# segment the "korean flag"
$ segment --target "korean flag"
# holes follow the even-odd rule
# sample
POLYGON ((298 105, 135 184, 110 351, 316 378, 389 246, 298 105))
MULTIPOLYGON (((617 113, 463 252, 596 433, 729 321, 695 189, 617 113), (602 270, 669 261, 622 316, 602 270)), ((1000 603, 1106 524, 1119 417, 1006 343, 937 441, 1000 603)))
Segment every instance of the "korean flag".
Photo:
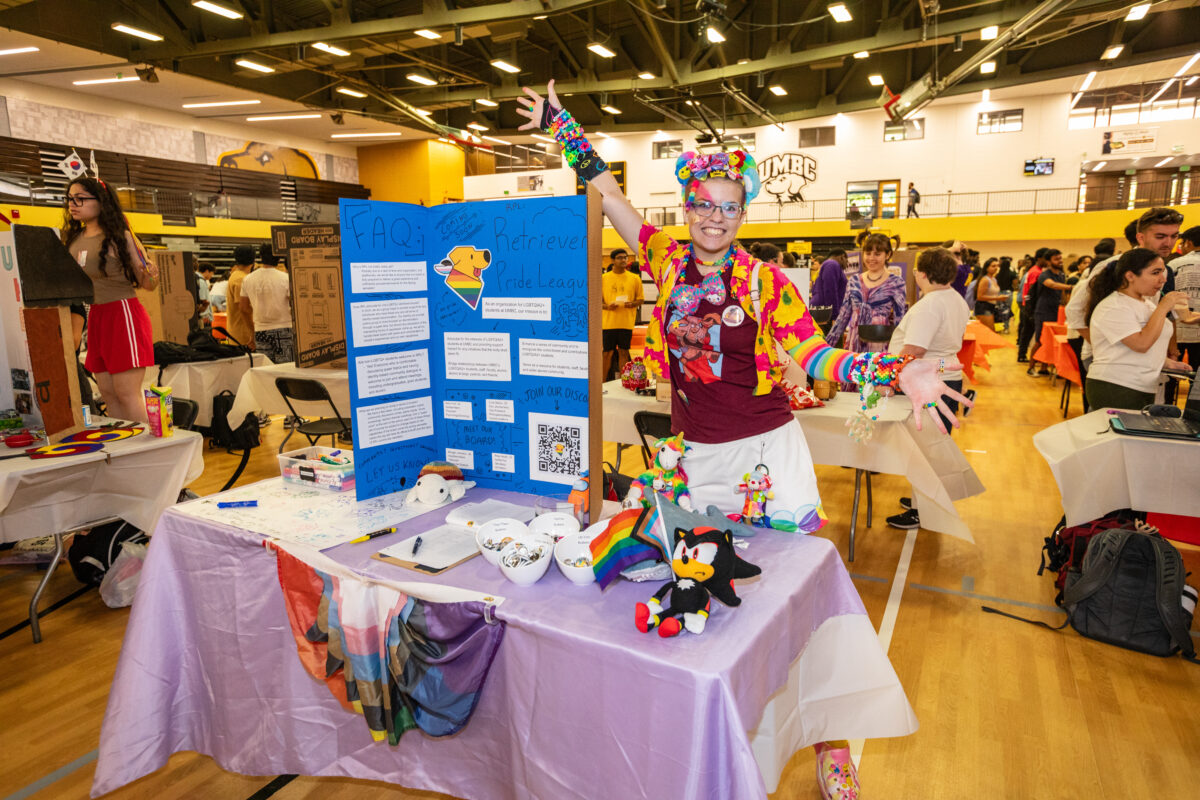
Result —
POLYGON ((87 169, 81 157, 73 150, 68 156, 58 163, 58 168, 71 180, 86 174, 87 169))

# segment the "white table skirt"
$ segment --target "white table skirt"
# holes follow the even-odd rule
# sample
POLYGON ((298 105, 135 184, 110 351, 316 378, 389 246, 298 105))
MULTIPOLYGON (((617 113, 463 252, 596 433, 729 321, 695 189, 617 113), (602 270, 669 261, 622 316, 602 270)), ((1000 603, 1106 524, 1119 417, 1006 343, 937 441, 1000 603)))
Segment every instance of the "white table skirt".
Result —
POLYGON ((177 430, 173 436, 159 439, 147 433, 108 444, 98 453, 39 460, 15 459, 0 461, 0 540, 5 542, 69 531, 103 518, 118 517, 145 531, 152 531, 161 512, 175 503, 182 488, 203 473, 202 436, 193 432, 177 430))
MULTIPOLYGON (((857 395, 840 392, 836 399, 822 407, 793 412, 803 432, 815 464, 842 466, 904 476, 912 483, 914 504, 920 511, 922 528, 947 534, 973 542, 972 534, 954 507, 954 502, 982 493, 984 487, 953 438, 940 433, 929 419, 924 420, 922 430, 918 432, 913 421, 911 405, 903 396, 890 400, 880 414, 872 440, 864 446, 850 438, 845 422, 858 408, 857 395)), ((646 410, 669 414, 671 404, 640 395, 623 388, 618 380, 604 384, 603 409, 603 440, 625 444, 641 444, 632 420, 635 411, 646 410)))
POLYGON ((1068 526, 1082 524, 1119 508, 1200 517, 1200 441, 1172 440, 1121 435, 1111 431, 1106 408, 1050 426, 1034 435, 1033 443, 1048 464, 1059 488, 1068 526))
MULTIPOLYGON (((264 412, 270 414, 289 414, 288 408, 275 385, 275 378, 282 377, 317 380, 326 387, 339 413, 348 420, 350 416, 349 379, 347 369, 299 368, 291 364, 273 364, 254 368, 246 371, 239 384, 233 406, 226 419, 232 428, 236 428, 249 412, 264 412)), ((296 410, 301 416, 324 417, 332 416, 327 403, 296 403, 296 410)))
MULTIPOLYGON (((173 396, 191 400, 199 406, 195 425, 202 427, 210 426, 212 418, 212 400, 214 396, 226 390, 236 393, 243 375, 250 367, 250 358, 244 355, 210 361, 172 364, 164 368, 160 381, 158 367, 147 368, 143 385, 148 387, 155 384, 172 387, 173 396)), ((252 353, 254 366, 264 366, 272 364, 262 353, 252 353)))

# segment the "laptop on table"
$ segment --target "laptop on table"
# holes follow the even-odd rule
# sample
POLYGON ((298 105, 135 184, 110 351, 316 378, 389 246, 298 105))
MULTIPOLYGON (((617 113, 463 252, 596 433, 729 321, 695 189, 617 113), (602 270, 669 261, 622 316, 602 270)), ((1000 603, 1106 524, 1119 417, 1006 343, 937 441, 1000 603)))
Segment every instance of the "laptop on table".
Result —
POLYGON ((1154 416, 1140 412, 1118 411, 1110 417, 1110 427, 1114 432, 1127 435, 1159 438, 1200 440, 1200 382, 1193 379, 1182 417, 1154 416))

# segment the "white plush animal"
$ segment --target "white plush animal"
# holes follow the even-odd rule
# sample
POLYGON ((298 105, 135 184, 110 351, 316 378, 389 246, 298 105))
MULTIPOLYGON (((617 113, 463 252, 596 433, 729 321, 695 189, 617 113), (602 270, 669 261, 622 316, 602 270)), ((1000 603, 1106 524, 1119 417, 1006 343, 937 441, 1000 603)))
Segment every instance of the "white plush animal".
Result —
POLYGON ((432 462, 423 468, 416 483, 406 496, 405 503, 409 505, 424 505, 432 508, 456 501, 463 497, 467 489, 474 486, 476 482, 464 480, 461 472, 456 466, 443 462, 432 462))

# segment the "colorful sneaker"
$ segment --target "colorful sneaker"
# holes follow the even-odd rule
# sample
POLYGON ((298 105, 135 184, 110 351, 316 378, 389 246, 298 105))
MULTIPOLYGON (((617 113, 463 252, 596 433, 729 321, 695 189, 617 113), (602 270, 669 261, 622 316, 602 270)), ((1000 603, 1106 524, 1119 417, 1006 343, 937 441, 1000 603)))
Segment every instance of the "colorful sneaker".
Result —
POLYGON ((859 800, 861 791, 855 768, 848 748, 825 748, 818 744, 817 749, 817 770, 818 784, 824 800, 859 800))

